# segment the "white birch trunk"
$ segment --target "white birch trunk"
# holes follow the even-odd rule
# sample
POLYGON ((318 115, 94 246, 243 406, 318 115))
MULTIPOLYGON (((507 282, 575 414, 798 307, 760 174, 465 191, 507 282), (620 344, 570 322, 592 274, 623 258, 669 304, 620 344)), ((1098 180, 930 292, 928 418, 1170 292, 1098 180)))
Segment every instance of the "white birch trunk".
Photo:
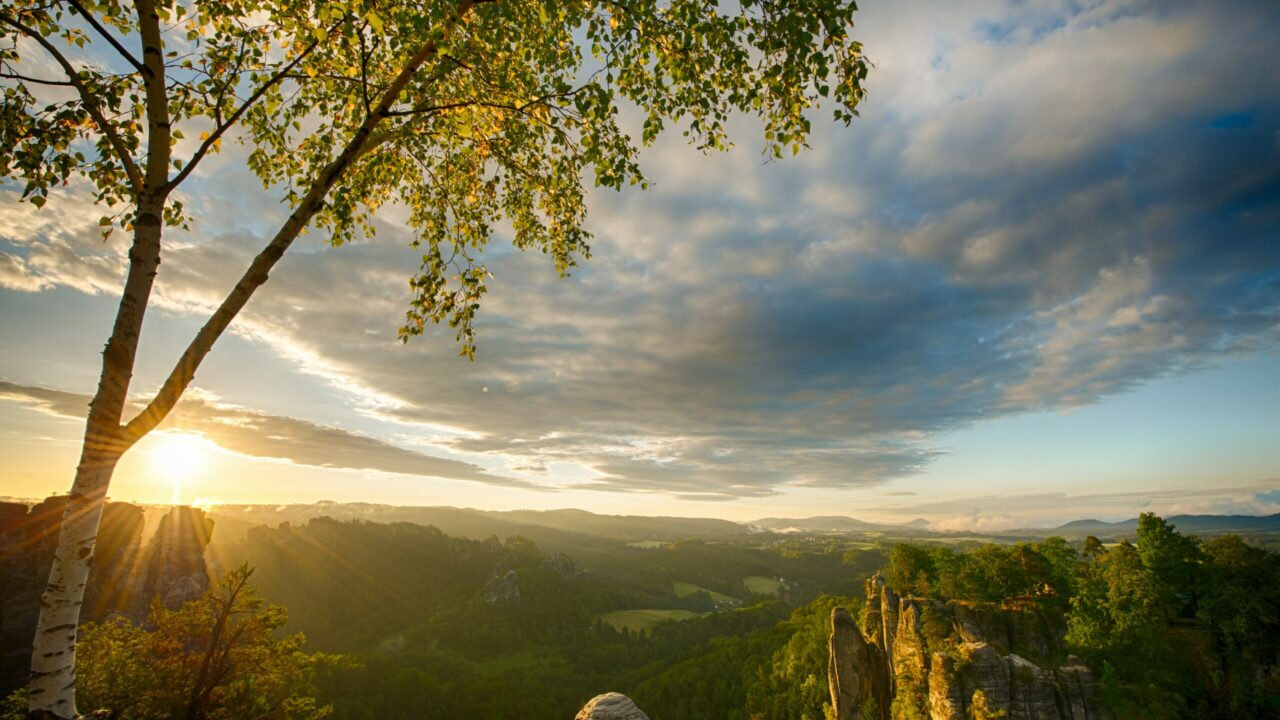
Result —
MULTIPOLYGON (((139 204, 129 270, 112 334, 106 346, 97 394, 91 404, 81 460, 60 529, 59 544, 42 604, 33 651, 29 709, 32 716, 65 720, 78 717, 75 704, 75 644, 79 615, 108 486, 117 461, 132 445, 155 428, 176 405, 206 355, 309 221, 323 206, 325 197, 351 165, 376 142, 370 138, 415 74, 437 51, 436 40, 430 39, 409 59, 337 157, 319 172, 306 195, 190 344, 151 402, 127 424, 121 425, 144 315, 160 261, 161 218, 170 188, 167 175, 171 155, 169 118, 164 76, 163 47, 155 0, 135 0, 143 43, 148 113, 148 161, 139 204)), ((451 19, 443 24, 446 35, 482 0, 460 0, 451 19)))
POLYGON ((33 646, 29 707, 32 713, 51 715, 60 718, 72 718, 77 716, 74 693, 76 635, 84 592, 91 566, 94 546, 108 486, 115 464, 114 460, 93 462, 83 461, 77 471, 73 489, 64 512, 58 546, 54 556, 47 587, 42 597, 40 614, 33 646))

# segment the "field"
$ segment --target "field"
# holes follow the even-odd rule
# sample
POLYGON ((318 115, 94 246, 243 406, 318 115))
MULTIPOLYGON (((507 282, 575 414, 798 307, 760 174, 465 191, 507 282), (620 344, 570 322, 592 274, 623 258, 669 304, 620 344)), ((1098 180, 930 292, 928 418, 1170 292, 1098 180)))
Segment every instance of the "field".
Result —
POLYGON ((634 631, 648 629, 661 622, 669 620, 686 620, 701 615, 688 610, 672 609, 640 609, 630 610, 614 611, 597 616, 607 623, 620 630, 627 629, 634 631))
POLYGON ((783 591, 786 587, 785 583, 763 576, 748 576, 743 579, 743 584, 750 592, 759 594, 770 595, 777 595, 783 591))
POLYGON ((691 583, 675 580, 673 583, 673 591, 676 596, 682 598, 700 591, 708 593, 713 600, 718 604, 728 603, 729 604, 738 604, 740 601, 736 598, 731 597, 702 587, 691 583))

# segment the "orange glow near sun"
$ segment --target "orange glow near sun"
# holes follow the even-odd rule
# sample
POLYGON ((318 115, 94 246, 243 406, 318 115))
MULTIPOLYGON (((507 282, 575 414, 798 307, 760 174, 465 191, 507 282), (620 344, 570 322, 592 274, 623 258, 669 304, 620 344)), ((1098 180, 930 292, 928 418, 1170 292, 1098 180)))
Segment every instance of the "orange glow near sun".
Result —
POLYGON ((150 452, 152 469, 159 481, 171 485, 171 502, 178 505, 181 501, 183 484, 203 471, 211 459, 210 454, 215 445, 202 436, 184 433, 162 433, 150 452))

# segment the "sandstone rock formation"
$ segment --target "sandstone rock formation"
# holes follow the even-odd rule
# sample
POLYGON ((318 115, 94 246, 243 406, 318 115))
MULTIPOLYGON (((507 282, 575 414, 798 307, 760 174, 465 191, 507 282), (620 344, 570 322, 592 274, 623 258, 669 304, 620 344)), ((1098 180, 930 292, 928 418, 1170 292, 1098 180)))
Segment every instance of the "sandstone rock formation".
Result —
POLYGON ((162 519, 148 547, 142 581, 142 591, 138 596, 143 606, 131 608, 134 619, 144 618, 150 598, 159 596, 167 607, 176 608, 188 601, 201 597, 210 585, 204 553, 212 535, 213 521, 201 509, 185 506, 178 506, 172 508, 162 519))
POLYGON ((611 692, 596 696, 586 703, 576 716, 574 720, 649 720, 647 715, 640 710, 627 696, 615 692, 611 692))
POLYGON ((494 575, 485 586, 483 590, 484 601, 488 603, 507 602, 520 600, 520 591, 518 583, 517 571, 511 570, 500 576, 500 570, 495 569, 494 575))
POLYGON ((1098 701, 1096 679, 1081 661, 1071 656, 1065 664, 1054 668, 1052 660, 1061 647, 1060 631, 1033 606, 1004 608, 899 596, 877 575, 867 582, 867 596, 862 626, 859 630, 846 608, 833 609, 830 641, 829 686, 836 720, 888 719, 895 702, 901 707, 912 706, 932 720, 968 720, 978 705, 1007 720, 1110 720, 1098 701))
POLYGON ((832 632, 829 642, 829 687, 837 720, 857 720, 862 717, 871 699, 887 697, 889 693, 887 681, 888 675, 884 654, 876 644, 867 642, 848 611, 843 608, 834 608, 832 616, 832 632))
MULTIPOLYGON (((161 521, 159 529, 144 552, 142 541, 144 509, 129 503, 107 503, 104 509, 81 614, 82 621, 99 620, 119 613, 137 621, 144 618, 151 595, 158 594, 168 603, 177 604, 201 595, 209 585, 203 556, 213 525, 200 509, 172 508, 161 521)), ((0 696, 26 682, 40 599, 45 589, 66 498, 54 496, 30 507, 22 503, 0 502, 0 696)))
POLYGON ((566 580, 571 580, 589 575, 588 571, 577 564, 573 558, 563 553, 558 552, 549 555, 542 563, 555 572, 562 578, 566 580))

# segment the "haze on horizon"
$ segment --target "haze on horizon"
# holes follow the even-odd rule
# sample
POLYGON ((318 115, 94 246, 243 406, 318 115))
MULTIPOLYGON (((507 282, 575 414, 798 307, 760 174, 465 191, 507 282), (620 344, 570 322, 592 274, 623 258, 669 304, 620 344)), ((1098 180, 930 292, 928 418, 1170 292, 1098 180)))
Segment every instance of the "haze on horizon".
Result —
MULTIPOLYGON (((173 418, 122 462, 111 495, 148 502, 310 503, 321 499, 496 509, 578 507, 597 512, 729 518, 843 514, 874 521, 932 520, 938 528, 994 530, 1138 513, 1280 513, 1280 84, 1280 7, 1240 2, 865 3, 858 32, 874 65, 861 118, 848 128, 817 123, 810 153, 767 164, 748 140, 727 156, 703 157, 672 137, 642 155, 652 190, 592 195, 593 257, 568 280, 495 239, 486 256, 496 277, 480 314, 477 361, 461 361, 448 331, 404 345, 395 340, 415 259, 394 210, 380 214, 378 239, 330 250, 314 235, 286 259, 211 356, 173 418)), ((82 418, 119 291, 122 244, 101 242, 87 187, 76 199, 55 198, 39 213, 14 201, 18 187, 0 188, 0 325, 0 495, 38 497, 68 488, 83 430, 82 418)), ((134 383, 151 389, 282 213, 229 146, 201 171, 188 202, 198 221, 165 257, 134 383)))

